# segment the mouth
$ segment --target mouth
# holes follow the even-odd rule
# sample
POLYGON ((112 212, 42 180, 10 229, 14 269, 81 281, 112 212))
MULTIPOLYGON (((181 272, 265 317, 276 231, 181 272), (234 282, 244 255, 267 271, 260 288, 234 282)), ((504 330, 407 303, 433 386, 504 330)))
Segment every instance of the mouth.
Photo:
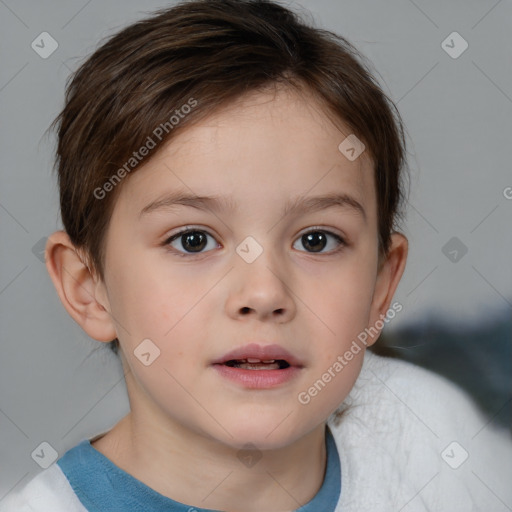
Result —
POLYGON ((288 368, 290 365, 286 360, 282 359, 275 360, 275 359, 266 360, 262 361, 256 358, 249 358, 245 359, 235 359, 227 361, 224 364, 229 367, 235 368, 239 368, 249 370, 279 370, 288 368))
POLYGON ((219 375, 245 388, 254 389, 269 389, 286 383, 297 377, 304 366, 303 362, 281 346, 277 345, 269 345, 263 346, 253 343, 239 348, 232 351, 213 362, 212 367, 216 369, 219 375))
POLYGON ((300 359, 281 346, 276 344, 268 345, 260 345, 256 343, 250 343, 229 352, 213 362, 214 365, 220 364, 235 368, 239 368, 251 370, 281 370, 292 366, 302 368, 304 365, 300 359))

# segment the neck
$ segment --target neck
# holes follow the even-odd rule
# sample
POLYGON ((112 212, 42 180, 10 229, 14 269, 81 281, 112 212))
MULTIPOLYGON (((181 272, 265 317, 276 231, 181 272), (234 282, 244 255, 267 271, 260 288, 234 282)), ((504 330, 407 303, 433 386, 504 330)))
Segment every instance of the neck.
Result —
POLYGON ((312 499, 322 485, 326 466, 325 425, 321 424, 305 436, 290 445, 278 449, 259 452, 244 451, 218 443, 211 439, 189 430, 180 425, 165 422, 164 427, 152 417, 133 408, 110 432, 90 444, 119 467, 157 492, 176 501, 190 506, 235 512, 258 512, 262 511, 277 512, 296 510, 312 499))

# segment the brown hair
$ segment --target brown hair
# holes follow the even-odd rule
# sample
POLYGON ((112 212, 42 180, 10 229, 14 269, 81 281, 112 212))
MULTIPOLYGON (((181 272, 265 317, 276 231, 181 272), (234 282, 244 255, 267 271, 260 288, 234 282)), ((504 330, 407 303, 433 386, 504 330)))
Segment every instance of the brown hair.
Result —
MULTIPOLYGON (((156 153, 158 147, 182 130, 246 93, 281 84, 312 93, 335 123, 342 121, 365 145, 374 163, 378 213, 379 255, 387 254, 391 235, 396 225, 403 196, 401 170, 405 160, 405 137, 400 115, 392 101, 383 93, 362 56, 346 39, 331 32, 310 26, 285 7, 268 0, 192 0, 161 10, 113 35, 91 55, 69 79, 66 90, 65 107, 49 128, 58 128, 58 143, 56 153, 62 223, 72 242, 81 251, 91 270, 104 280, 104 246, 106 230, 123 180, 139 165, 139 149, 153 145, 143 163, 156 153)), ((119 342, 116 338, 111 346, 116 353, 119 342)))

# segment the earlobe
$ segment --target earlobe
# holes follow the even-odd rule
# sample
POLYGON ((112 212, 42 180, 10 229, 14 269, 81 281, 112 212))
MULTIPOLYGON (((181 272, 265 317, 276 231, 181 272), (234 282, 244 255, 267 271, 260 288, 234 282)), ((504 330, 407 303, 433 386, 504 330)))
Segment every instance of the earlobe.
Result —
POLYGON ((45 254, 47 269, 62 303, 69 314, 82 328, 91 337, 99 341, 108 342, 117 337, 114 323, 109 312, 110 308, 107 300, 102 298, 103 304, 99 302, 97 295, 97 281, 81 258, 78 252, 65 231, 57 231, 48 238, 45 254))
MULTIPOLYGON (((371 307, 369 327, 379 325, 378 321, 382 321, 390 307, 391 301, 405 269, 408 251, 408 241, 406 237, 400 233, 395 232, 391 236, 391 245, 387 256, 380 266, 378 273, 371 307)), ((379 328, 379 335, 374 336, 369 345, 376 342, 380 334, 379 328)))

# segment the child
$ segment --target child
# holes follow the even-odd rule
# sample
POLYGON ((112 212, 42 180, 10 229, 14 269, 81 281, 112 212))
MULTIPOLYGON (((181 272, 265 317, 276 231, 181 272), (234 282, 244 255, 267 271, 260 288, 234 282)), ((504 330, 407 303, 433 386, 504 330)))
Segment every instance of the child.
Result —
POLYGON ((512 447, 508 436, 490 426, 466 395, 445 380, 409 364, 381 357, 365 350, 375 343, 385 323, 403 308, 392 298, 405 267, 408 240, 395 229, 400 212, 405 145, 400 117, 355 50, 344 38, 306 25, 287 9, 267 0, 197 0, 179 4, 124 29, 96 51, 76 73, 68 88, 65 107, 58 119, 58 168, 63 228, 49 238, 46 250, 47 267, 65 309, 92 339, 113 344, 123 361, 131 412, 108 431, 83 440, 21 490, 6 497, 0 507, 9 511, 227 511, 231 512, 428 511, 511 510, 512 494, 505 484, 510 475, 512 447))

